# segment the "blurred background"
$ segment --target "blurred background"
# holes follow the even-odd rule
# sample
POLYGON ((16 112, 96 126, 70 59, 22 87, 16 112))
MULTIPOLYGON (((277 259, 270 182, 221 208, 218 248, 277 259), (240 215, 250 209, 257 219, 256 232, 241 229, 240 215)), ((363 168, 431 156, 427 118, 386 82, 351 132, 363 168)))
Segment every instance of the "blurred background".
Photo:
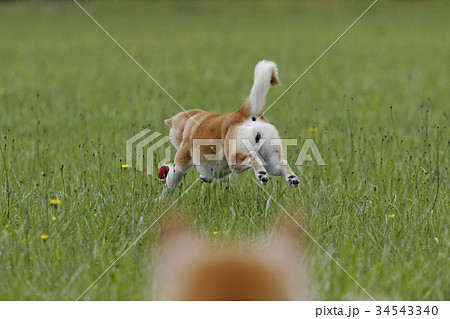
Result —
MULTIPOLYGON (((450 21, 450 1, 379 0, 265 115, 279 129, 281 137, 298 139, 300 145, 290 148, 289 163, 294 164, 305 138, 313 138, 327 165, 319 168, 310 162, 295 170, 303 180, 300 190, 288 189, 282 180, 272 179, 266 189, 282 203, 298 210, 313 235, 375 296, 385 299, 448 299, 450 295, 448 266, 449 180, 450 21)), ((161 193, 162 185, 155 178, 121 168, 125 160, 125 141, 146 127, 168 135, 168 127, 162 122, 181 110, 72 0, 58 1, 0 1, 0 128, 2 151, 0 178, 0 299, 76 299, 164 209, 153 201, 161 193), (49 205, 51 198, 63 200, 58 209, 49 205)), ((268 92, 269 105, 330 46, 373 1, 313 0, 309 1, 83 1, 79 2, 141 66, 185 108, 203 108, 213 112, 228 113, 240 107, 251 89, 255 64, 263 58, 277 62, 282 86, 268 92)), ((230 240, 269 232, 279 215, 278 207, 253 183, 250 171, 232 179, 228 189, 196 187, 179 203, 193 214, 189 217, 199 232, 210 239, 214 232, 230 240)), ((157 225, 83 298, 90 299, 151 299, 151 263, 157 225)), ((319 249, 312 245, 308 264, 314 270, 311 298, 332 300, 359 299, 368 297, 319 249)), ((185 179, 188 186, 198 177, 192 170, 185 179)))

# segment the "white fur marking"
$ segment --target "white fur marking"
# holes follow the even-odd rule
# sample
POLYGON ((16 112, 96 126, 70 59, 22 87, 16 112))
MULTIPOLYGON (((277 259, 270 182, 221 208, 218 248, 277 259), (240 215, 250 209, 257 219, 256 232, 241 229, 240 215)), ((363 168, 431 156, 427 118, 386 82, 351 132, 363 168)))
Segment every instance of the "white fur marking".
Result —
POLYGON ((251 115, 256 117, 260 116, 265 105, 266 100, 266 96, 271 85, 272 75, 274 75, 278 80, 278 69, 276 64, 272 61, 262 60, 256 65, 254 73, 254 83, 249 96, 249 99, 251 107, 251 115))

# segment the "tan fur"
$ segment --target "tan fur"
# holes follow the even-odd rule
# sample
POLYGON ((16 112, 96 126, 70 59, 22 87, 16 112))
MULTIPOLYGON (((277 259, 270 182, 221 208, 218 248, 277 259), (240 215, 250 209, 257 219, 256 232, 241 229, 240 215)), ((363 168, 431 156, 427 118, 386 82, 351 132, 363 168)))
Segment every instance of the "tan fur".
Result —
POLYGON ((173 171, 168 174, 165 192, 167 193, 175 188, 187 169, 193 165, 193 155, 194 140, 213 139, 221 141, 218 145, 201 145, 200 150, 202 155, 213 154, 220 150, 224 151, 224 159, 228 165, 218 164, 221 168, 216 170, 209 176, 210 165, 203 156, 201 159, 202 167, 197 166, 203 180, 209 182, 215 179, 227 178, 231 172, 238 173, 252 167, 259 182, 265 185, 268 181, 268 175, 283 175, 288 183, 296 188, 300 181, 288 165, 281 147, 265 146, 266 156, 270 163, 263 166, 261 159, 262 154, 244 147, 242 140, 258 142, 256 136, 266 134, 268 139, 280 139, 277 130, 262 115, 264 108, 265 98, 269 87, 279 85, 278 71, 275 64, 269 61, 262 61, 255 67, 255 81, 251 91, 241 108, 229 114, 217 114, 197 109, 179 113, 164 122, 170 127, 170 140, 177 150, 174 161, 173 171), (272 68, 271 75, 267 75, 268 67, 272 68), (259 127, 261 128, 259 133, 251 133, 259 127), (235 148, 230 147, 234 142, 235 148), (252 101, 258 105, 252 105, 252 101))
POLYGON ((284 274, 267 264, 256 258, 249 258, 248 256, 228 254, 229 255, 206 257, 199 260, 193 265, 186 269, 186 274, 184 279, 180 283, 179 291, 174 295, 174 299, 179 300, 239 300, 243 301, 260 300, 290 300, 289 290, 284 281, 284 274))
POLYGON ((166 231, 162 238, 162 252, 155 276, 155 295, 157 299, 168 300, 296 300, 305 298, 303 288, 307 285, 299 280, 304 277, 302 273, 299 229, 293 226, 277 233, 262 241, 257 246, 253 245, 251 250, 241 243, 240 248, 209 247, 206 241, 198 239, 178 223, 170 231, 166 231))

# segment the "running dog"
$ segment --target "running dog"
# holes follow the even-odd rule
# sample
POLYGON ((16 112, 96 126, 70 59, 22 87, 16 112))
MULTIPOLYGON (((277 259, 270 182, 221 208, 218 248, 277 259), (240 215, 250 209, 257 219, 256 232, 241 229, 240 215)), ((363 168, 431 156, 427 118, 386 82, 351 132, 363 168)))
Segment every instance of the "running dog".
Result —
POLYGON ((257 179, 263 186, 268 183, 269 175, 276 176, 283 175, 288 184, 294 187, 298 186, 300 181, 291 169, 286 159, 277 129, 263 116, 267 93, 270 87, 280 85, 277 66, 273 61, 262 60, 255 66, 253 87, 241 108, 229 114, 217 114, 197 109, 179 113, 171 118, 164 121, 170 128, 169 136, 172 143, 177 150, 173 166, 163 167, 163 178, 166 177, 166 184, 163 197, 175 189, 189 167, 195 166, 204 182, 211 182, 216 179, 222 182, 228 181, 231 173, 239 174, 249 168, 253 168, 257 179))

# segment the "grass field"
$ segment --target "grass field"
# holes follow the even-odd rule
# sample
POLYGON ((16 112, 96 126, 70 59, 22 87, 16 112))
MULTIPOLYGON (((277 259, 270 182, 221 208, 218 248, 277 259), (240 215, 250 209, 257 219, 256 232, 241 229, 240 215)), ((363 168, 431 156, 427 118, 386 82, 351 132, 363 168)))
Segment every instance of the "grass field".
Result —
MULTIPOLYGON (((376 299, 450 300, 449 226, 450 54, 449 3, 436 1, 379 1, 345 36, 280 99, 266 115, 284 138, 299 139, 300 145, 289 147, 289 163, 293 166, 305 138, 313 138, 325 161, 326 167, 310 162, 294 169, 302 181, 299 189, 289 188, 282 178, 272 178, 264 189, 300 221, 326 250, 376 299)), ((169 134, 163 121, 181 109, 71 1, 38 5, 34 2, 0 3, 0 131, 1 135, 0 182, 0 300, 76 300, 167 208, 171 202, 155 203, 163 186, 155 177, 124 168, 126 140, 145 128, 169 134), (53 208, 50 199, 61 199, 61 204, 53 208)), ((241 106, 251 87, 254 64, 263 58, 277 62, 283 87, 269 91, 269 105, 372 3, 368 1, 254 2, 164 2, 152 4, 126 1, 81 3, 184 108, 202 108, 224 114, 241 106)), ((284 213, 253 181, 249 170, 226 185, 196 183, 176 204, 186 212, 169 211, 173 218, 177 214, 205 238, 230 241, 247 240, 269 233, 284 213)), ((152 273, 157 255, 156 239, 161 225, 157 223, 80 299, 85 300, 152 300, 152 273)), ((307 291, 311 299, 338 300, 370 298, 311 240, 306 245, 306 267, 311 279, 307 291)), ((188 188, 199 176, 192 169, 174 198, 188 188)))

